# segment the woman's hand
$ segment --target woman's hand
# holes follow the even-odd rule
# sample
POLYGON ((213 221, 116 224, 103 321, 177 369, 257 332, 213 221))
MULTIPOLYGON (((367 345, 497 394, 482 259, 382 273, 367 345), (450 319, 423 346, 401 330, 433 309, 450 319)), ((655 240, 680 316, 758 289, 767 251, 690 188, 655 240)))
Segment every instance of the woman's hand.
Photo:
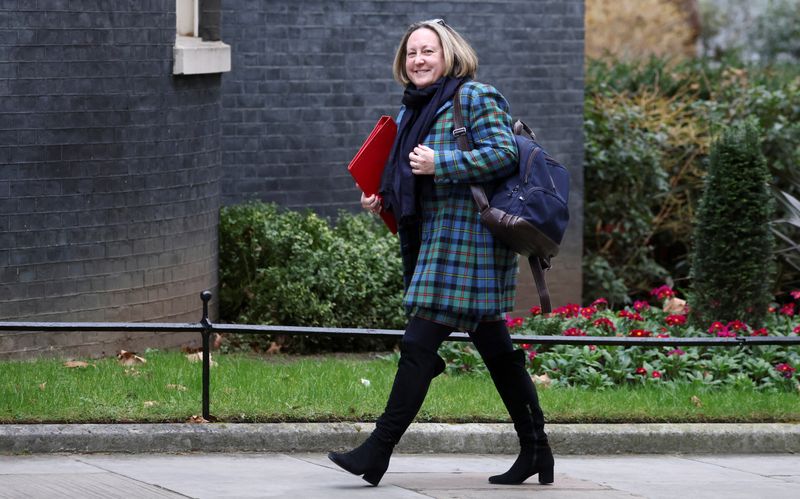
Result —
POLYGON ((419 144, 409 155, 409 160, 413 175, 432 175, 435 173, 434 150, 426 146, 419 144))
POLYGON ((364 209, 369 211, 373 213, 379 214, 382 208, 381 203, 381 198, 376 194, 370 196, 366 196, 362 191, 361 196, 361 205, 364 209))

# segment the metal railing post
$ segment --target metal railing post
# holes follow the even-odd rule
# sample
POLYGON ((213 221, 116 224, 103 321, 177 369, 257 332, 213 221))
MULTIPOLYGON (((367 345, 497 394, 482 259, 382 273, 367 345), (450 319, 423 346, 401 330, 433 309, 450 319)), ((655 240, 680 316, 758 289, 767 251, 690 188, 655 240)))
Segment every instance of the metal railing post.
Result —
POLYGON ((210 337, 213 326, 208 317, 208 306, 213 294, 207 290, 202 292, 200 296, 203 303, 203 314, 200 323, 202 327, 202 346, 203 350, 202 363, 202 417, 206 420, 210 420, 210 337))

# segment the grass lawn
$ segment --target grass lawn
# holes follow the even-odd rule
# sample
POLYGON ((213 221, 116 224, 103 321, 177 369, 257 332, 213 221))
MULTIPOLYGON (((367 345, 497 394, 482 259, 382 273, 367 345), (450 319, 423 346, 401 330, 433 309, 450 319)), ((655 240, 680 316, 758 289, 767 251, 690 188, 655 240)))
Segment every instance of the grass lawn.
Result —
MULTIPOLYGON (((148 362, 132 366, 121 366, 116 359, 88 360, 88 367, 67 368, 61 360, 43 360, 20 362, 0 362, 0 423, 65 422, 69 423, 144 422, 181 422, 201 413, 201 364, 189 362, 183 354, 176 352, 150 352, 144 355, 148 362)), ((242 354, 215 354, 211 377, 211 412, 218 420, 236 422, 318 421, 357 421, 374 420, 384 407, 396 368, 393 363, 365 355, 345 355, 310 357, 258 357, 242 354)), ((767 393, 686 385, 678 387, 621 387, 600 391, 560 388, 540 389, 540 399, 549 423, 636 422, 800 422, 800 392, 767 393)), ((417 421, 484 422, 506 422, 509 418, 488 376, 468 375, 453 376, 443 375, 435 379, 417 421)))

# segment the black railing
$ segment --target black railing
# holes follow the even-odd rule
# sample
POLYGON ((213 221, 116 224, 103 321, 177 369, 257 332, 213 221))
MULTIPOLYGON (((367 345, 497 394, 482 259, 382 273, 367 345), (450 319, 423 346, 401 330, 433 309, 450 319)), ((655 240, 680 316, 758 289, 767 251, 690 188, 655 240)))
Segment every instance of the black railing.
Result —
MULTIPOLYGON (((204 419, 210 420, 210 354, 210 338, 212 333, 237 333, 293 335, 314 335, 318 334, 351 337, 402 337, 404 330, 349 328, 334 328, 268 325, 214 324, 208 319, 208 305, 212 297, 211 291, 204 291, 200 294, 203 305, 202 317, 199 323, 134 323, 112 322, 0 322, 0 331, 33 332, 197 332, 202 335, 202 414, 204 419)), ((665 338, 649 337, 562 336, 558 335, 537 336, 528 335, 511 335, 512 342, 545 345, 660 346, 704 346, 733 347, 775 345, 781 346, 800 345, 800 336, 763 336, 711 337, 669 337, 665 338)), ((448 341, 470 341, 467 333, 455 332, 448 337, 448 341)))

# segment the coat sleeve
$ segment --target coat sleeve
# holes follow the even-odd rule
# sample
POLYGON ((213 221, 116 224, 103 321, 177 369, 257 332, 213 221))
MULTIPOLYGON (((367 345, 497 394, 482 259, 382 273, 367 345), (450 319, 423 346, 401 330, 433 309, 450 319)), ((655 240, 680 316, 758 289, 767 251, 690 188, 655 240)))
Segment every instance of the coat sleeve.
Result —
POLYGON ((434 181, 438 183, 483 183, 509 176, 516 168, 518 150, 511 129, 511 121, 506 100, 497 90, 487 84, 470 85, 470 91, 462 93, 462 106, 468 109, 468 120, 464 123, 468 129, 473 149, 468 151, 455 150, 439 150, 435 156, 435 172, 434 181))

